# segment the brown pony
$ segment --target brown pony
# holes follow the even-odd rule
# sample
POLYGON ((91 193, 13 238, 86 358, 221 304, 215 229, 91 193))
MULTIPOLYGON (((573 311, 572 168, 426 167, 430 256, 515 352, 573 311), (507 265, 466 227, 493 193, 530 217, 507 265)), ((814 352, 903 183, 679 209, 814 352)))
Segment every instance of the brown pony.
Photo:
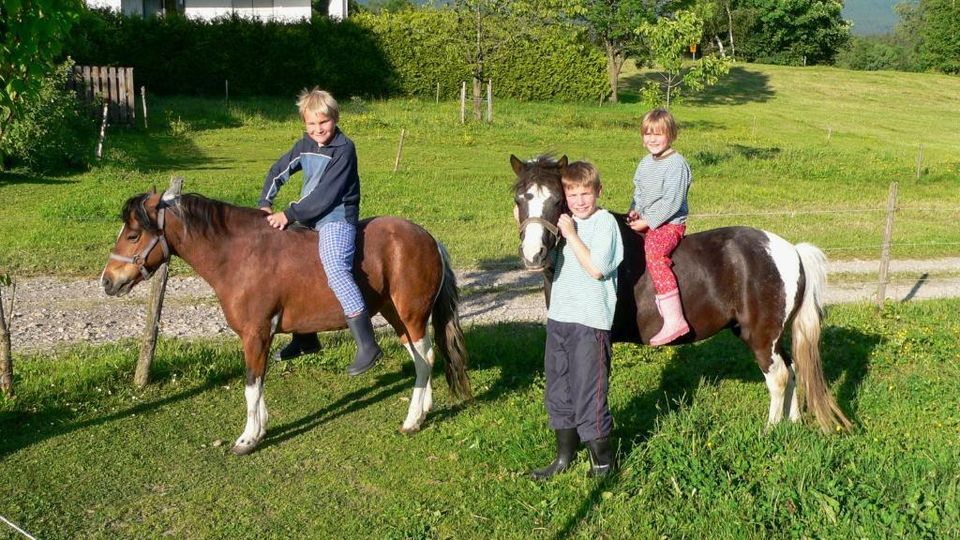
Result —
MULTIPOLYGON (((265 435, 268 416, 264 400, 264 383, 269 348, 275 333, 327 331, 346 328, 345 317, 327 282, 317 251, 317 232, 308 229, 280 231, 269 226, 262 211, 234 206, 193 194, 162 196, 153 191, 129 198, 121 212, 124 224, 100 279, 107 295, 124 295, 174 254, 184 259, 215 291, 228 323, 242 340, 246 367, 247 424, 231 451, 241 456, 253 451, 265 435)), ((431 375, 435 352, 426 330, 430 316, 440 356, 445 358, 445 375, 453 396, 471 399, 471 389, 466 371, 467 355, 458 313, 459 295, 455 278, 445 248, 420 226, 397 217, 376 217, 359 223, 354 274, 371 314, 381 313, 398 335, 415 363, 416 380, 402 432, 417 432, 432 404, 431 375)))
MULTIPOLYGON (((689 235, 682 240, 672 256, 685 316, 692 330, 673 344, 703 340, 729 327, 751 350, 764 374, 771 398, 767 425, 779 423, 785 414, 793 421, 800 421, 802 404, 796 391, 794 362, 804 385, 805 405, 812 410, 823 431, 849 430, 851 425, 830 394, 822 370, 819 345, 823 309, 822 297, 826 284, 826 258, 820 249, 806 243, 795 245, 772 233, 745 227, 726 227, 689 235), (785 330, 792 324, 792 359, 783 348, 785 330)), ((511 164, 517 176, 514 188, 515 213, 520 227, 520 256, 527 269, 544 270, 547 300, 553 272, 550 252, 561 240, 556 224, 560 214, 567 211, 560 177, 567 162, 566 155, 558 161, 544 155, 526 163, 511 155, 511 164)), ((652 281, 646 274, 642 236, 629 229, 624 215, 615 214, 624 244, 624 259, 618 270, 618 300, 612 331, 612 341, 646 344, 663 323, 655 305, 652 281)))

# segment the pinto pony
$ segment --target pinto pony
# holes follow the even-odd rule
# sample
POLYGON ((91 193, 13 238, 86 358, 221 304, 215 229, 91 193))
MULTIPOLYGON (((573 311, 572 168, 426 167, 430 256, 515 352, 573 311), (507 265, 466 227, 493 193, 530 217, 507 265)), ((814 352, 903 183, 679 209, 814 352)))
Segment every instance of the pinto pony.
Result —
MULTIPOLYGON (((807 242, 795 245, 772 233, 747 227, 726 227, 692 234, 683 239, 672 255, 684 311, 691 331, 673 344, 696 342, 729 328, 751 349, 763 373, 770 395, 768 426, 780 422, 786 414, 793 422, 801 420, 801 406, 811 409, 822 431, 851 430, 851 425, 829 392, 822 369, 819 348, 823 307, 822 298, 826 283, 826 259, 822 251, 807 242), (784 351, 785 330, 792 329, 792 358, 784 351), (795 388, 798 374, 803 386, 803 401, 795 388)), ((551 250, 561 241, 556 224, 560 214, 566 212, 561 175, 567 163, 566 155, 557 161, 545 155, 525 163, 511 155, 511 164, 517 177, 513 188, 516 214, 520 230, 520 256, 527 269, 544 271, 547 301, 553 272, 551 250)), ((624 243, 624 260, 618 271, 618 301, 612 331, 612 341, 647 344, 663 324, 654 302, 653 284, 646 272, 642 237, 628 227, 624 215, 615 214, 624 243)))
MULTIPOLYGON (((269 226, 261 210, 237 207, 194 194, 162 196, 153 191, 131 197, 122 209, 123 226, 100 279, 107 295, 124 295, 174 254, 182 258, 214 289, 229 325, 241 337, 246 367, 245 395, 247 410, 246 427, 230 451, 241 456, 252 452, 264 437, 268 416, 263 394, 269 348, 275 333, 325 331, 346 328, 345 316, 328 285, 317 252, 318 233, 308 229, 280 231, 269 226)), ((417 432, 432 404, 431 374, 436 349, 445 360, 445 375, 453 396, 471 399, 471 388, 466 371, 467 355, 458 313, 459 295, 455 278, 445 248, 420 226, 397 217, 376 217, 359 223, 354 274, 371 314, 381 313, 397 334, 415 363, 416 380, 402 432, 417 432), (431 317, 437 349, 433 347, 426 328, 431 317)))

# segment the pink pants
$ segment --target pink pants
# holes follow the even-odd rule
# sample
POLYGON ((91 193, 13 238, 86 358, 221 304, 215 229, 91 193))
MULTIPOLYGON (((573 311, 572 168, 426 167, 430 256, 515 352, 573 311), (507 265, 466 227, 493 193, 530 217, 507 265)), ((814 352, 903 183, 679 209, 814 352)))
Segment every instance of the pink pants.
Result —
POLYGON ((677 281, 670 267, 673 263, 670 256, 684 235, 686 228, 684 224, 663 224, 655 229, 650 229, 644 236, 644 247, 647 271, 650 275, 657 294, 665 294, 678 288, 677 281))

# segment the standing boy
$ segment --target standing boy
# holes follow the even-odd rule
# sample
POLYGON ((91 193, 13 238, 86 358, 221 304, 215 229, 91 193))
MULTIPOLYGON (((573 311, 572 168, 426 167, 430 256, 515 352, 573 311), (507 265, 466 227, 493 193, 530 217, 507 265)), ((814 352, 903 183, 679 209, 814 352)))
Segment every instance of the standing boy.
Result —
MULTIPOLYGON (((366 372, 383 354, 375 339, 370 316, 361 293, 352 275, 360 199, 360 183, 355 145, 338 127, 339 107, 332 95, 315 87, 312 91, 303 90, 296 102, 305 126, 305 134, 290 151, 280 157, 267 173, 258 205, 266 213, 269 225, 282 230, 290 223, 296 221, 319 231, 319 256, 329 285, 342 307, 351 333, 357 345, 356 358, 347 371, 351 376, 366 372), (303 170, 304 180, 300 198, 282 211, 273 213, 272 204, 279 190, 294 172, 303 170)), ((315 334, 294 334, 291 343, 277 354, 277 359, 287 359, 318 351, 320 346, 315 334)))
POLYGON ((610 438, 613 422, 607 402, 611 353, 610 333, 616 305, 617 269, 623 258, 622 241, 617 223, 609 212, 596 206, 602 187, 597 169, 587 161, 568 164, 562 175, 565 201, 572 215, 562 214, 557 225, 566 241, 558 253, 549 304, 545 353, 545 401, 550 426, 556 433, 557 453, 555 460, 545 468, 531 471, 530 475, 536 480, 546 480, 569 467, 581 442, 588 446, 592 465, 589 476, 605 476, 613 467, 610 438))

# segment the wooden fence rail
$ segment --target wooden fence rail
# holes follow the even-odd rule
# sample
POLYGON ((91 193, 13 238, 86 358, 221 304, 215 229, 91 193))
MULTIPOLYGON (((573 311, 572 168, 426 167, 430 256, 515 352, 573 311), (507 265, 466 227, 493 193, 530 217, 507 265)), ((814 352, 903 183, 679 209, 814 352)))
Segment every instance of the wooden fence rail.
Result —
MULTIPOLYGON (((136 117, 135 99, 136 95, 132 67, 73 66, 73 73, 67 85, 76 92, 78 97, 86 103, 94 105, 98 97, 103 99, 109 105, 108 119, 111 124, 122 123, 133 125, 136 117)), ((92 107, 98 113, 100 108, 92 107)))

